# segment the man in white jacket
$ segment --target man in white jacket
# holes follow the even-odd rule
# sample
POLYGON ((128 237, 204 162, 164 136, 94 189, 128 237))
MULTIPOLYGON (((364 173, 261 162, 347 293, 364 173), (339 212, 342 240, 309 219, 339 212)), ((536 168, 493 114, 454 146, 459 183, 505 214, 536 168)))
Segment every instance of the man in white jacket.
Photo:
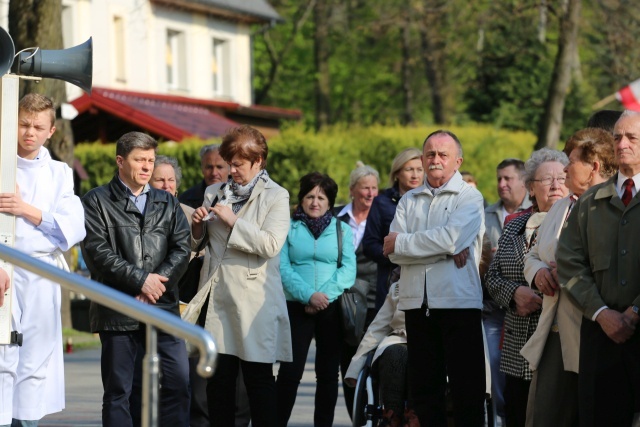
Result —
POLYGON ((421 425, 446 426, 445 391, 448 377, 452 396, 455 425, 472 427, 484 425, 485 365, 481 320, 482 292, 478 270, 484 231, 483 199, 479 191, 464 182, 458 170, 462 163, 462 147, 457 137, 449 131, 439 130, 427 136, 424 143, 422 160, 427 176, 424 185, 405 194, 398 204, 396 214, 384 243, 384 253, 395 263, 401 266, 399 309, 405 311, 408 342, 409 372, 412 403, 421 425))

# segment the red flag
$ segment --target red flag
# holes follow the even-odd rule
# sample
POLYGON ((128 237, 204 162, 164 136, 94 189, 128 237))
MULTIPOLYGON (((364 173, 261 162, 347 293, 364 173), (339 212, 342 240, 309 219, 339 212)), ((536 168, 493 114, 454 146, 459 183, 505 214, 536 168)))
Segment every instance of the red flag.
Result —
POLYGON ((627 86, 623 88, 616 93, 616 98, 623 104, 625 108, 631 110, 640 111, 640 78, 627 86))

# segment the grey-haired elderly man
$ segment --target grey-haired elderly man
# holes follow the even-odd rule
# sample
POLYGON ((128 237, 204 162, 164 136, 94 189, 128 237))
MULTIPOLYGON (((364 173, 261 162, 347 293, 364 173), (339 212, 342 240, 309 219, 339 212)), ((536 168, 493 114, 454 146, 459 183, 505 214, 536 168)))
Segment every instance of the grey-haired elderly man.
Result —
POLYGON ((587 190, 577 201, 566 223, 559 240, 556 257, 560 285, 569 292, 581 308, 584 316, 580 331, 579 384, 579 417, 581 426, 626 426, 637 425, 640 408, 640 333, 637 327, 640 317, 640 247, 637 240, 640 235, 640 199, 637 195, 640 184, 640 112, 625 111, 614 126, 614 150, 620 171, 608 180, 587 190))
POLYGON ((201 169, 203 176, 203 180, 178 196, 180 202, 195 209, 203 205, 204 198, 204 193, 206 188, 213 184, 225 181, 229 174, 229 166, 222 158, 219 153, 219 145, 213 144, 203 146, 200 151, 201 165, 201 169))
POLYGON ((449 131, 438 130, 425 138, 422 160, 426 176, 425 184, 406 193, 399 202, 389 235, 384 240, 383 252, 393 262, 401 266, 400 291, 398 308, 405 311, 408 353, 408 368, 412 405, 422 426, 447 426, 445 392, 448 378, 451 390, 455 425, 469 427, 484 426, 485 364, 481 317, 482 291, 478 269, 484 232, 484 215, 483 198, 478 190, 464 182, 458 170, 462 163, 462 147, 457 137, 449 131))

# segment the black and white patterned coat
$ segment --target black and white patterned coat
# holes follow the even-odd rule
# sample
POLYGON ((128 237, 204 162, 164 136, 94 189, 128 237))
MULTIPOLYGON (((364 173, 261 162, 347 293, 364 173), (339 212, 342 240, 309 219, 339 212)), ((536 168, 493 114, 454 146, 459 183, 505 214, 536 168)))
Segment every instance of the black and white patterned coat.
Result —
POLYGON ((499 241, 497 251, 486 275, 486 285, 489 292, 496 302, 507 309, 504 328, 504 340, 500 365, 500 370, 509 375, 531 381, 532 375, 529 364, 519 352, 536 329, 541 311, 540 309, 528 316, 523 317, 516 314, 513 298, 516 289, 520 286, 529 286, 524 275, 524 258, 529 249, 526 243, 525 232, 526 224, 532 213, 528 212, 510 221, 507 225, 499 241))

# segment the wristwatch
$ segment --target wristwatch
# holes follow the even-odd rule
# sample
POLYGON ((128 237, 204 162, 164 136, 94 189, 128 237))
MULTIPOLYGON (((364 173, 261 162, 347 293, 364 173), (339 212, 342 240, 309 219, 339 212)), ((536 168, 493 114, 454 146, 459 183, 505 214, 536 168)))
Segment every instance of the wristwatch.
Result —
POLYGON ((638 306, 634 305, 631 306, 631 307, 634 314, 637 314, 635 315, 640 316, 640 308, 638 306))

